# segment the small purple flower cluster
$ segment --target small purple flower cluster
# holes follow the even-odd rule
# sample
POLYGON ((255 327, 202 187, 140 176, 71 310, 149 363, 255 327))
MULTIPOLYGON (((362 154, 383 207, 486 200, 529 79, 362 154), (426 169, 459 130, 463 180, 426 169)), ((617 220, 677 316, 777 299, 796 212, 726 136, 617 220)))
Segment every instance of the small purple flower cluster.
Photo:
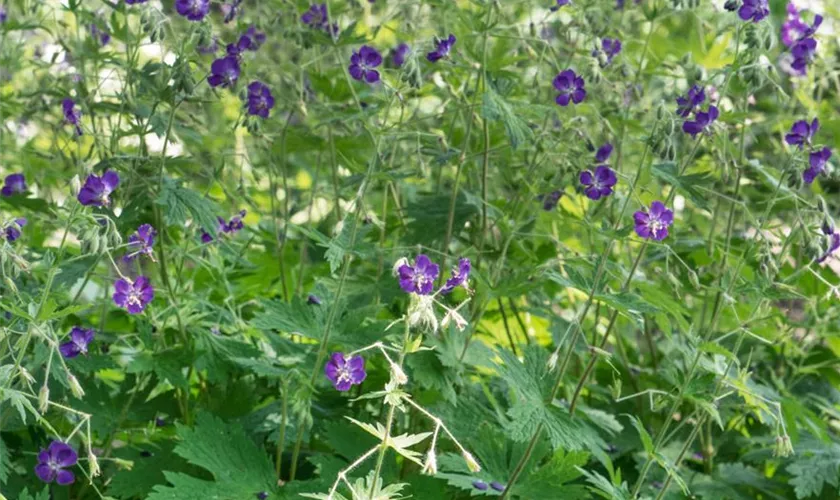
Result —
POLYGON ((801 151, 807 145, 809 152, 809 167, 802 173, 803 181, 807 184, 812 184, 817 177, 824 172, 827 164, 832 155, 831 151, 827 146, 820 149, 815 148, 812 144, 812 140, 821 127, 818 119, 814 118, 810 123, 806 120, 799 120, 793 124, 789 133, 785 135, 785 140, 790 146, 795 146, 801 151))
POLYGON ((449 34, 448 38, 441 39, 437 39, 435 43, 436 47, 432 52, 427 53, 426 57, 429 62, 435 62, 448 57, 457 40, 454 34, 449 34))
POLYGON ((695 120, 685 120, 682 126, 684 132, 694 137, 706 131, 716 121, 719 116, 719 111, 716 106, 710 105, 706 111, 701 111, 700 107, 706 100, 705 90, 701 87, 694 85, 688 92, 685 97, 680 96, 676 99, 678 107, 677 114, 685 119, 693 112, 695 112, 695 120))
POLYGON ((175 0, 175 7, 178 13, 191 21, 200 21, 204 19, 209 12, 210 8, 210 0, 175 0))
POLYGON ((81 110, 78 109, 74 100, 66 97, 62 102, 62 108, 65 121, 75 127, 76 135, 80 136, 84 133, 81 128, 81 110))
POLYGON ((612 62, 613 58, 621 52, 622 48, 622 42, 618 39, 604 38, 601 42, 601 50, 605 55, 607 59, 606 64, 608 65, 612 62))
POLYGON ((815 14, 813 24, 809 26, 801 17, 799 11, 793 3, 789 3, 787 7, 787 17, 781 28, 781 36, 783 44, 790 48, 790 69, 793 74, 799 76, 806 76, 808 66, 813 60, 816 54, 817 42, 813 36, 823 22, 823 17, 815 14))
MULTIPOLYGON (((413 265, 404 260, 395 270, 401 287, 404 292, 420 295, 431 295, 434 291, 434 284, 440 273, 440 267, 424 254, 420 254, 416 258, 413 265)), ((460 287, 468 288, 468 281, 471 270, 471 261, 467 258, 460 258, 457 265, 452 269, 450 277, 437 293, 444 295, 451 293, 455 288, 460 287)))
POLYGON ((606 164, 612 152, 613 146, 609 143, 607 143, 597 150, 595 158, 596 164, 594 172, 587 170, 581 171, 579 181, 584 187, 584 192, 589 199, 593 200, 598 200, 603 197, 606 197, 613 193, 613 188, 617 182, 617 178, 615 172, 606 164))
POLYGON ((338 33, 338 27, 337 23, 330 24, 328 15, 326 2, 320 4, 312 4, 308 10, 303 14, 301 16, 301 22, 311 28, 325 31, 333 36, 338 33))
POLYGON ((770 9, 768 4, 768 0, 744 0, 738 11, 738 14, 741 19, 745 21, 750 21, 754 23, 758 23, 770 14, 770 9))
POLYGON ((27 222, 27 218, 16 218, 7 223, 0 232, 0 239, 4 239, 10 243, 15 241, 20 238, 22 229, 27 222))
POLYGON ((21 173, 16 173, 14 174, 9 174, 4 180, 4 184, 0 191, 0 195, 7 197, 11 196, 15 194, 24 193, 27 189, 24 175, 21 173))
MULTIPOLYGON (((238 214, 232 217, 229 222, 221 217, 217 217, 217 232, 221 234, 227 234, 229 235, 234 234, 244 228, 243 218, 247 215, 247 210, 241 210, 238 214)), ((202 229, 201 240, 205 244, 213 242, 213 238, 210 234, 203 230, 202 229)))
POLYGON ((92 23, 89 27, 90 35, 96 40, 103 46, 107 45, 110 41, 111 37, 109 32, 104 29, 99 27, 96 23, 92 23))
POLYGON ((481 480, 474 480, 471 485, 476 489, 482 491, 487 491, 489 487, 496 491, 501 492, 505 490, 505 485, 496 481, 491 481, 489 484, 481 480))
POLYGON ((150 224, 144 224, 139 226, 135 233, 129 236, 128 242, 129 252, 122 258, 126 262, 134 261, 138 256, 145 255, 154 261, 153 253, 153 249, 157 232, 150 224))

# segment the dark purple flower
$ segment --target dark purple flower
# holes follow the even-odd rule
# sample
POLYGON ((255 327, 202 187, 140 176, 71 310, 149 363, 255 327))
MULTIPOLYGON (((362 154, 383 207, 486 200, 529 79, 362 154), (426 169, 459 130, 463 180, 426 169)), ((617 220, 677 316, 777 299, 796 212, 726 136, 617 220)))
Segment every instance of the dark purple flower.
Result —
POLYGON ((226 52, 228 56, 238 57, 239 55, 247 50, 256 50, 252 49, 253 45, 253 40, 249 37, 245 35, 241 35, 236 43, 231 43, 226 46, 226 52))
POLYGON ((824 172, 827 163, 832 154, 832 153, 828 147, 824 147, 822 150, 816 151, 812 151, 809 156, 809 161, 810 167, 803 172, 803 179, 806 184, 811 184, 817 176, 824 172))
POLYGON ((219 86, 224 87, 228 87, 234 85, 238 79, 240 74, 240 66, 237 57, 233 56, 227 56, 215 60, 211 66, 211 74, 207 80, 211 87, 215 87, 219 86))
POLYGON ((375 70, 382 62, 382 56, 376 49, 366 45, 359 48, 359 52, 353 52, 350 59, 349 72, 353 79, 361 81, 363 80, 369 83, 374 83, 380 81, 380 76, 379 71, 375 70))
POLYGON ((321 305, 321 302, 322 303, 320 298, 313 294, 309 294, 307 298, 307 304, 312 305, 321 305))
POLYGON ((249 114, 259 116, 263 118, 268 118, 270 110, 274 107, 275 101, 268 87, 259 81, 254 81, 248 86, 247 103, 249 114))
POLYGON ((24 175, 21 173, 15 173, 7 176, 4 181, 4 185, 0 191, 0 195, 7 197, 19 193, 24 193, 27 188, 24 175))
POLYGON ((22 229, 27 222, 27 219, 23 218, 16 218, 7 224, 0 233, 0 237, 5 238, 9 242, 13 242, 20 238, 22 229))
MULTIPOLYGON (((616 0, 616 9, 622 10, 625 6, 625 0, 616 0)), ((641 0, 634 0, 634 4, 638 5, 639 4, 641 0)))
POLYGON ((571 102, 577 104, 583 101, 586 97, 585 82, 581 76, 577 76, 573 70, 568 69, 559 73, 553 80, 553 86, 559 93, 556 98, 556 103, 561 106, 566 106, 571 102))
POLYGON ((119 176, 115 171, 106 170, 101 177, 91 173, 87 178, 77 197, 79 202, 83 205, 88 206, 106 206, 110 204, 110 194, 116 189, 120 182, 119 176))
POLYGON ((320 4, 313 4, 305 13, 301 15, 301 22, 312 27, 318 28, 323 26, 328 20, 327 7, 325 3, 320 4))
MULTIPOLYGON (((217 232, 223 234, 233 234, 244 228, 244 224, 243 220, 247 213, 247 210, 241 210, 237 215, 233 216, 229 222, 227 222, 221 217, 217 217, 218 224, 217 225, 217 232)), ((202 229, 201 239, 203 243, 209 243, 213 241, 213 237, 208 233, 202 229)))
POLYGON ((223 15, 223 22, 226 24, 233 20, 236 16, 238 12, 238 8, 242 1, 243 0, 234 0, 233 2, 227 3, 223 3, 220 7, 221 12, 223 15))
POLYGON ((8 16, 6 9, 1 4, 0 6, 0 24, 6 23, 8 16))
POLYGON ((673 215, 672 211, 668 210, 661 201, 654 201, 651 205, 649 211, 638 211, 634 213, 635 230, 638 236, 647 239, 652 239, 657 241, 661 241, 668 236, 668 228, 673 222, 673 215))
POLYGON ((785 140, 789 145, 796 146, 801 150, 805 144, 810 145, 812 137, 814 136, 819 129, 819 122, 817 118, 814 118, 810 124, 805 120, 801 120, 794 123, 791 129, 791 132, 785 136, 785 140))
POLYGON ((75 479, 73 472, 64 469, 76 465, 78 460, 78 456, 75 450, 68 445, 62 442, 54 440, 50 444, 48 448, 41 450, 37 457, 38 459, 38 464, 35 468, 36 475, 45 483, 50 483, 54 481, 60 485, 68 485, 73 483, 75 479))
POLYGON ((598 200, 602 197, 606 197, 613 193, 613 188, 617 182, 617 178, 615 173, 608 165, 600 165, 595 168, 594 173, 589 170, 584 170, 580 175, 580 182, 584 187, 584 192, 589 199, 598 200))
POLYGON ((209 43, 204 44, 197 47, 198 52, 203 55, 210 55, 215 54, 218 50, 219 46, 218 41, 218 37, 214 36, 209 43))
POLYGON ((90 329, 85 329, 75 325, 72 329, 69 336, 69 340, 59 345, 59 349, 63 357, 68 359, 73 358, 81 354, 87 354, 88 350, 88 346, 95 336, 94 330, 90 329))
POLYGON ((496 481, 493 481, 489 483, 489 485, 493 490, 501 492, 504 491, 505 487, 504 485, 496 481))
POLYGON ((167 420, 163 417, 159 416, 155 418, 155 426, 160 428, 161 427, 165 427, 167 424, 167 420))
POLYGON ((607 57, 607 63, 609 64, 617 54, 621 52, 622 46, 621 41, 617 39, 604 38, 602 41, 602 49, 607 57))
POLYGON ((135 4, 145 3, 149 0, 125 0, 126 4, 132 5, 135 4))
POLYGON ((680 96, 676 99, 678 106, 677 112, 679 116, 686 118, 698 107, 705 102, 706 97, 705 94, 705 90, 697 85, 694 85, 688 92, 685 97, 680 96))
POLYGON ((436 49, 426 54, 427 60, 431 62, 435 62, 448 56, 452 48, 456 42, 456 37, 452 33, 445 39, 436 39, 436 49))
POLYGON ((551 7, 550 9, 553 13, 554 12, 558 10, 562 7, 567 5, 571 3, 571 0, 556 0, 556 5, 551 7))
POLYGON ((400 285, 403 290, 408 293, 415 293, 421 295, 428 295, 432 293, 434 286, 434 282, 437 278, 439 274, 439 266, 431 261, 426 255, 420 253, 415 260, 414 266, 404 264, 398 268, 398 273, 400 285))
POLYGON ((784 45, 788 47, 792 46, 798 40, 805 37, 809 30, 809 26, 801 19, 799 12, 795 5, 792 2, 787 4, 787 17, 781 28, 781 38, 784 45))
POLYGON ((252 41, 250 48, 250 50, 255 51, 266 41, 266 33, 258 31, 254 25, 250 25, 246 31, 244 35, 251 39, 252 41))
POLYGON ((471 261, 467 258, 460 258, 457 267, 452 268, 451 277, 446 282, 444 286, 441 288, 440 293, 445 295, 451 293, 456 287, 461 286, 468 289, 468 280, 471 269, 471 261))
POLYGON ((137 231, 129 236, 128 241, 129 251, 122 259, 127 262, 130 261, 141 255, 145 255, 153 259, 153 249, 157 232, 150 224, 144 224, 138 227, 137 231))
POLYGON ((741 19, 745 21, 751 21, 755 23, 759 22, 769 15, 770 9, 767 0, 743 0, 742 5, 738 11, 738 14, 741 19))
POLYGON ((392 52, 392 57, 395 67, 400 68, 404 64, 407 56, 410 52, 410 48, 408 44, 404 43, 400 43, 392 52))
POLYGON ((206 244, 210 243, 213 241, 213 237, 208 233, 206 231, 202 230, 201 235, 201 241, 206 244))
POLYGON ((609 158, 613 150, 613 147, 611 143, 606 143, 600 147, 597 151, 595 156, 595 160, 596 164, 604 164, 609 158))
POLYGON ((542 201, 543 205, 543 210, 548 211, 553 211, 556 207, 562 195, 562 191, 556 190, 550 193, 538 196, 538 200, 542 201))
POLYGON ((828 237, 829 241, 829 247, 821 257, 817 259, 817 262, 823 262, 838 249, 840 248, 840 233, 837 232, 834 227, 828 224, 824 224, 822 228, 823 233, 828 237))
POLYGON ((476 489, 481 490, 479 491, 484 491, 488 489, 488 484, 483 481, 479 480, 475 480, 472 482, 472 486, 476 489))
POLYGON ((113 300, 116 305, 127 310, 131 314, 137 314, 143 312, 148 303, 152 301, 154 297, 154 290, 148 278, 144 276, 139 276, 133 283, 127 279, 119 279, 115 284, 115 291, 113 295, 113 300))
POLYGON ((793 60, 791 63, 791 67, 797 75, 804 76, 807 72, 807 67, 813 60, 815 56, 817 44, 817 41, 813 38, 808 37, 808 38, 801 39, 794 44, 791 49, 791 53, 793 60))
POLYGON ((75 102, 69 98, 65 98, 62 102, 63 113, 66 121, 67 122, 75 126, 76 134, 80 136, 82 135, 82 130, 80 125, 81 117, 81 111, 76 106, 75 102))
POLYGON ((175 6, 178 13, 191 21, 200 21, 208 14, 210 7, 210 0, 175 0, 175 6))
POLYGON ((269 496, 269 494, 267 492, 263 491, 256 494, 256 498, 259 500, 266 500, 269 496))
POLYGON ((331 355, 330 359, 325 366, 325 373, 327 377, 333 384, 336 390, 343 391, 347 391, 354 385, 360 384, 366 379, 365 364, 364 359, 358 355, 349 357, 342 352, 336 352, 331 355))
POLYGON ((712 104, 706 112, 700 111, 695 114, 695 121, 685 121, 682 128, 684 132, 689 134, 693 137, 705 131, 711 124, 715 122, 719 115, 719 112, 717 107, 712 104))
POLYGON ((99 41, 99 43, 103 46, 107 45, 110 41, 111 37, 109 33, 101 28, 96 24, 92 23, 89 28, 91 36, 99 41))

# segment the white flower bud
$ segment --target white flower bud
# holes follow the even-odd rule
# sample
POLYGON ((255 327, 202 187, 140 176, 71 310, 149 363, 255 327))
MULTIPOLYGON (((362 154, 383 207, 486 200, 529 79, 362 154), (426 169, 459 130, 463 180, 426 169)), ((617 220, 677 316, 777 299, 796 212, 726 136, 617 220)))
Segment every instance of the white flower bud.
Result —
POLYGON ((463 458, 465 461, 467 466, 471 472, 476 473, 481 471, 481 467, 472 455, 468 452, 464 451, 462 454, 463 458))
POLYGON ((391 370, 391 380, 398 385, 405 385, 408 381, 407 376, 400 366, 392 362, 390 366, 391 370))
POLYGON ((441 328, 447 328, 450 322, 454 320, 456 328, 460 331, 464 331, 464 330, 468 324, 467 320, 462 316, 455 310, 449 310, 444 317, 441 322, 441 328))
POLYGON ((19 369, 19 374, 21 378, 25 380, 28 384, 33 384, 35 383, 35 379, 31 374, 25 367, 21 366, 19 369))
POLYGON ((45 414, 47 411, 49 402, 50 392, 48 387, 45 383, 40 389, 38 397, 39 411, 41 414, 45 414))
POLYGON ((88 454, 89 468, 89 472, 91 479, 100 475, 100 468, 96 457, 91 450, 88 454))
POLYGON ((408 259, 404 257, 399 259, 398 259, 395 263, 392 269, 392 273, 395 278, 399 275, 399 270, 402 266, 410 264, 408 259))
POLYGON ((72 393, 77 399, 81 399, 84 395, 84 391, 79 383, 77 379, 74 375, 68 373, 68 382, 70 386, 70 389, 72 393))
POLYGON ((79 194, 78 193, 80 192, 81 188, 81 182, 78 174, 72 178, 70 182, 71 188, 71 190, 74 196, 79 194))
POLYGON ((423 466, 422 470, 422 474, 433 475, 437 474, 438 470, 436 456, 434 450, 430 450, 427 454, 426 460, 423 466))
POLYGON ((557 351, 554 351, 551 355, 547 363, 547 368, 549 372, 553 371, 556 367, 558 360, 559 357, 557 351))

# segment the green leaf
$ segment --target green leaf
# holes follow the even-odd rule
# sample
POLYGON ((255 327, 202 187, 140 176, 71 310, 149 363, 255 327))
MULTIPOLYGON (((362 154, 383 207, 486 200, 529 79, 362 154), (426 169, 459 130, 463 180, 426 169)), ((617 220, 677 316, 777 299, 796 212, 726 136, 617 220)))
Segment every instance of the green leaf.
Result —
POLYGON ((653 165, 652 172, 654 176, 672 185, 687 195, 688 198, 696 205, 702 208, 707 208, 709 196, 708 192, 697 187, 705 184, 711 186, 713 179, 708 173, 679 175, 678 166, 670 162, 653 165))
POLYGON ((319 340, 323 334, 323 322, 321 317, 316 314, 316 309, 309 305, 301 298, 295 295, 290 302, 286 302, 278 300, 262 301, 263 312, 256 315, 251 323, 254 327, 264 330, 297 334, 310 339, 319 340))
POLYGON ((40 492, 34 493, 30 493, 28 489, 24 489, 18 497, 17 500, 50 500, 50 487, 45 485, 40 492))
POLYGON ((147 500, 240 500, 253 497, 256 492, 264 491, 269 492, 276 492, 276 480, 271 462, 262 449, 257 446, 244 431, 240 425, 226 423, 216 417, 206 413, 200 413, 196 420, 196 425, 192 428, 178 424, 177 433, 181 440, 174 452, 191 463, 208 471, 214 480, 208 481, 180 473, 166 472, 165 476, 171 486, 157 486, 147 500))
POLYGON ((9 451, 5 443, 1 437, 0 440, 0 484, 5 484, 8 479, 11 464, 10 461, 9 451))
POLYGON ((654 451, 654 444, 650 435, 639 418, 631 415, 627 415, 631 420, 639 435, 644 448, 648 455, 652 455, 654 451))
POLYGON ((11 389, 0 389, 0 402, 8 401, 12 406, 16 408, 23 423, 26 423, 26 414, 27 410, 34 416, 37 418, 39 414, 29 400, 25 394, 19 391, 11 389))
POLYGON ((113 476, 108 486, 108 493, 113 496, 126 499, 137 498, 146 498, 155 486, 163 484, 166 480, 164 475, 164 471, 182 470, 186 464, 181 458, 174 454, 174 442, 167 442, 158 447, 147 450, 152 452, 152 456, 144 456, 140 450, 131 450, 118 457, 123 460, 130 460, 133 464, 130 470, 121 471, 113 476))
POLYGON ((517 149, 520 144, 533 139, 534 134, 525 121, 516 114, 510 104, 492 88, 489 88, 483 95, 483 101, 481 112, 483 117, 490 120, 501 121, 505 129, 512 148, 517 149))
POLYGON ((217 208, 214 202, 192 190, 181 186, 179 182, 166 178, 161 192, 155 203, 165 208, 164 214, 167 225, 183 226, 187 219, 187 214, 191 215, 198 226, 212 236, 216 235, 218 222, 217 217, 217 208))
POLYGON ((568 485, 564 484, 575 480, 582 475, 578 467, 585 465, 588 461, 589 453, 580 451, 564 453, 561 449, 552 455, 551 460, 529 476, 516 487, 514 491, 522 499, 555 498, 561 498, 565 500, 580 500, 591 497, 583 485, 568 485))
POLYGON ((806 456, 798 456, 794 462, 786 468, 793 477, 788 481, 794 488, 797 498, 801 499, 820 494, 823 490, 826 484, 833 486, 836 494, 838 487, 838 469, 840 465, 840 446, 835 445, 828 448, 814 452, 806 456))

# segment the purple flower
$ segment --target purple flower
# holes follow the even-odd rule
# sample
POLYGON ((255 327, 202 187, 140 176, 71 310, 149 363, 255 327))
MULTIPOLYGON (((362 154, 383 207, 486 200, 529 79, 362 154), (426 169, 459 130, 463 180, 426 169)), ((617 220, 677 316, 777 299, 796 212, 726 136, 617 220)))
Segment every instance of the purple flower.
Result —
MULTIPOLYGON (((622 10, 625 6, 625 0, 616 0, 616 9, 622 10)), ((634 4, 638 5, 639 4, 641 0, 634 0, 634 4)))
POLYGON ((607 57, 607 64, 609 64, 617 54, 621 52, 622 46, 621 41, 617 39, 604 38, 602 41, 602 49, 607 57))
POLYGON ((705 90, 701 87, 694 85, 688 92, 685 97, 680 96, 676 99, 678 106, 677 112, 679 116, 686 118, 698 107, 705 102, 706 97, 705 94, 705 90))
POLYGON ((175 0, 175 6, 178 13, 191 21, 200 21, 208 14, 210 6, 210 0, 175 0))
POLYGON ((427 60, 433 63, 448 56, 452 48, 456 42, 456 37, 452 33, 445 39, 436 39, 436 49, 426 54, 427 60))
POLYGON ((219 7, 223 15, 223 22, 226 24, 234 19, 238 12, 238 8, 242 1, 243 0, 235 0, 230 3, 224 3, 219 7))
POLYGON ((88 350, 88 346, 95 336, 94 330, 90 329, 85 329, 78 326, 74 326, 71 331, 69 336, 69 340, 59 345, 59 349, 63 357, 68 359, 73 358, 81 354, 87 354, 88 350))
POLYGON ((584 192, 589 199, 598 200, 602 197, 606 197, 613 193, 613 188, 617 182, 617 178, 615 173, 608 165, 600 165, 595 168, 594 173, 589 170, 584 170, 580 175, 580 182, 584 187, 584 192))
POLYGON ((558 10, 562 7, 571 3, 571 0, 556 0, 556 5, 551 7, 550 9, 553 13, 554 12, 558 10))
POLYGON ((440 293, 445 295, 451 293, 456 287, 461 286, 468 289, 468 280, 471 269, 471 261, 467 258, 460 258, 457 267, 452 268, 451 277, 446 282, 444 286, 441 288, 440 293))
POLYGON ((595 160, 596 164, 602 164, 606 163, 610 156, 613 150, 613 147, 611 143, 606 143, 600 147, 597 151, 595 156, 595 160))
POLYGON ((120 182, 119 176, 115 171, 106 170, 101 177, 91 173, 87 178, 77 197, 79 202, 83 205, 87 206, 91 205, 96 206, 106 206, 110 204, 110 194, 116 189, 120 182))
POLYGON ((673 222, 673 215, 672 211, 668 210, 661 201, 654 201, 651 205, 649 211, 638 211, 634 213, 635 230, 638 236, 647 239, 652 239, 657 241, 661 241, 668 236, 668 228, 673 222))
MULTIPOLYGON (((227 222, 221 217, 217 217, 218 224, 217 225, 217 232, 224 234, 233 234, 244 228, 243 218, 247 215, 247 210, 241 210, 237 215, 233 216, 229 222, 227 222)), ((208 233, 202 229, 201 239, 203 243, 209 243, 213 241, 213 237, 208 233)))
POLYGON ((755 23, 759 22, 769 15, 770 9, 767 0, 743 0, 742 5, 738 11, 738 14, 741 19, 745 21, 751 21, 755 23))
POLYGON ((263 491, 262 492, 258 492, 256 495, 257 500, 266 500, 269 496, 269 494, 267 492, 263 491))
POLYGON ((431 261, 426 255, 420 253, 415 260, 414 267, 404 263, 397 271, 401 288, 408 293, 415 293, 421 295, 428 295, 432 293, 434 286, 434 282, 437 278, 439 274, 439 266, 431 261))
POLYGON ((253 40, 249 37, 245 35, 241 35, 236 43, 231 43, 226 46, 226 52, 229 56, 238 57, 242 53, 247 50, 256 50, 252 49, 253 45, 253 40))
POLYGON ((128 242, 129 252, 122 259, 127 262, 134 260, 138 256, 145 255, 153 259, 153 249, 157 232, 150 224, 144 224, 139 226, 135 233, 129 236, 128 242))
POLYGON ((13 242, 17 240, 22 235, 21 231, 23 227, 28 221, 24 218, 16 218, 7 224, 0 233, 0 237, 5 238, 9 242, 13 242))
POLYGON ((810 124, 805 120, 801 120, 794 123, 791 129, 791 132, 785 136, 785 140, 789 145, 796 146, 801 150, 805 144, 810 145, 812 137, 814 136, 819 129, 819 122, 817 118, 814 118, 810 124))
POLYGON ((330 359, 325 366, 325 373, 327 377, 333 384, 336 390, 343 391, 347 391, 354 385, 360 384, 366 379, 365 364, 364 359, 358 355, 349 357, 342 352, 336 352, 331 355, 330 359))
POLYGON ((249 114, 259 116, 263 118, 268 118, 270 110, 274 107, 275 101, 268 87, 259 81, 254 81, 248 86, 247 105, 249 114))
POLYGON ((240 66, 237 57, 233 56, 228 56, 214 60, 211 66, 211 74, 207 80, 211 87, 228 87, 234 85, 238 79, 240 74, 240 66))
POLYGON ((307 304, 312 305, 321 305, 322 302, 320 298, 313 294, 309 294, 307 298, 307 304))
POLYGON ((472 482, 472 486, 476 489, 481 490, 479 491, 484 491, 488 489, 488 484, 483 481, 479 480, 475 480, 472 482))
POLYGON ((255 51, 266 41, 266 33, 258 31, 254 25, 250 25, 246 31, 244 35, 251 39, 252 41, 250 50, 255 51))
POLYGON ((832 153, 828 147, 824 147, 821 151, 812 151, 809 156, 809 161, 810 167, 803 172, 803 179, 806 184, 812 184, 817 176, 824 172, 827 163, 832 154, 832 153))
POLYGON ((817 259, 817 262, 821 263, 824 261, 838 249, 840 248, 840 235, 831 224, 825 223, 822 228, 822 231, 829 240, 829 247, 822 256, 817 259))
POLYGON ((793 3, 789 3, 787 6, 787 17, 781 28, 781 38, 784 45, 788 47, 792 46, 798 40, 805 37, 810 27, 800 18, 799 11, 793 3))
POLYGON ((92 23, 89 28, 91 36, 96 39, 98 39, 99 43, 103 46, 107 45, 110 41, 111 37, 109 33, 98 26, 94 23, 92 23))
POLYGON ((408 44, 404 43, 400 43, 392 52, 392 57, 395 67, 400 68, 404 64, 407 56, 410 52, 410 48, 408 44))
POLYGON ((81 110, 77 109, 75 102, 69 98, 65 98, 62 102, 63 113, 66 121, 67 122, 75 126, 76 134, 80 136, 83 134, 80 124, 81 116, 81 110))
POLYGON ((501 492, 504 491, 505 487, 504 485, 496 481, 493 481, 489 483, 489 485, 493 490, 501 492))
POLYGON ((6 9, 1 4, 0 6, 0 24, 6 23, 8 16, 6 9))
POLYGON ((115 284, 115 291, 113 295, 113 300, 116 305, 126 310, 131 314, 137 314, 143 312, 148 303, 152 301, 154 297, 154 290, 148 278, 144 276, 140 276, 132 282, 127 279, 119 279, 115 284))
POLYGON ((64 469, 76 465, 78 460, 78 456, 75 450, 68 445, 62 442, 53 440, 47 449, 41 450, 37 457, 38 459, 38 464, 35 468, 35 473, 40 479, 46 483, 50 483, 54 481, 60 485, 68 485, 73 483, 75 479, 73 472, 64 469))
POLYGON ((379 66, 382 62, 382 55, 374 48, 364 45, 359 50, 359 52, 353 52, 350 59, 349 72, 353 79, 361 81, 363 80, 369 83, 374 83, 380 81, 380 76, 379 71, 372 69, 379 66))
POLYGON ((126 4, 132 5, 135 4, 145 3, 149 0, 125 0, 126 4))
POLYGON ((808 65, 813 61, 816 52, 817 42, 814 38, 807 38, 801 39, 794 44, 791 49, 791 54, 793 58, 791 65, 791 67, 797 75, 804 76, 807 72, 808 65))
POLYGON ((703 132, 718 118, 719 114, 718 107, 711 105, 707 112, 698 111, 695 115, 695 121, 685 121, 682 128, 684 132, 694 137, 698 134, 703 132))
POLYGON ((543 202, 543 210, 548 211, 553 211, 556 207, 562 195, 562 191, 556 190, 550 193, 538 196, 537 199, 543 202))
POLYGON ((27 188, 24 175, 21 173, 15 173, 7 176, 4 181, 4 185, 0 191, 0 195, 7 197, 17 193, 24 193, 27 188))
POLYGON ((577 104, 583 101, 586 97, 585 82, 581 76, 577 76, 573 70, 568 69, 559 73, 553 80, 553 86, 559 93, 556 98, 556 103, 561 106, 567 106, 571 102, 577 104))
POLYGON ((336 34, 338 31, 338 26, 336 23, 330 24, 329 22, 326 3, 320 4, 312 4, 308 10, 303 14, 301 16, 301 21, 310 27, 310 28, 321 29, 331 34, 336 34))

